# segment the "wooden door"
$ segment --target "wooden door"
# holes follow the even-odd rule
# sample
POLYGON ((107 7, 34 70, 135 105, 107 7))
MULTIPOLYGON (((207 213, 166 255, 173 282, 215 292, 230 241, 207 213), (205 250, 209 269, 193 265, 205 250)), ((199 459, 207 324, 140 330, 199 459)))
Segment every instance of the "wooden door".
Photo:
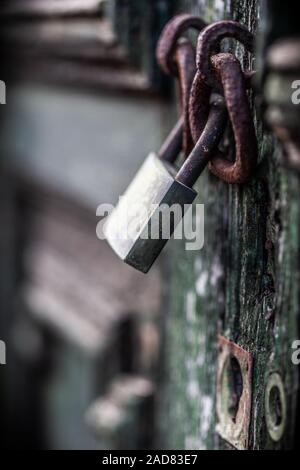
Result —
MULTIPOLYGON (((280 165, 283 149, 274 136, 261 122, 259 106, 253 109, 259 148, 259 164, 250 183, 243 185, 227 185, 205 171, 195 186, 199 194, 196 202, 205 204, 205 242, 202 251, 186 251, 184 242, 173 243, 169 312, 167 320, 165 363, 166 404, 162 407, 164 411, 163 428, 167 446, 178 449, 221 449, 241 446, 251 449, 279 449, 292 447, 295 439, 295 425, 297 409, 298 367, 292 363, 293 343, 298 338, 299 290, 299 179, 295 172, 280 165), (253 367, 251 399, 247 404, 247 411, 250 415, 250 424, 246 435, 242 432, 235 445, 232 430, 218 428, 217 401, 231 405, 227 397, 219 394, 234 393, 229 382, 218 389, 217 379, 220 356, 218 345, 219 334, 235 343, 253 356, 253 367)), ((255 0, 249 1, 181 0, 176 10, 198 14, 208 22, 220 19, 233 19, 245 25, 256 35, 261 28, 261 2, 255 0)), ((249 67, 249 57, 240 46, 229 44, 230 50, 236 53, 244 67, 249 67)), ((233 412, 223 409, 222 413, 233 412)), ((248 386, 244 379, 243 387, 248 386)))

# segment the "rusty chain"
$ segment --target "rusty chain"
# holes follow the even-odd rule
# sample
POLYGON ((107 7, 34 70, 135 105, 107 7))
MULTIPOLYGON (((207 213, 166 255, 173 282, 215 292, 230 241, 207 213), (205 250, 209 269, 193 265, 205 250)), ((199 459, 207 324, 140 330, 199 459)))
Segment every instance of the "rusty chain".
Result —
POLYGON ((210 170, 221 179, 229 183, 244 183, 250 178, 257 163, 257 144, 254 125, 246 91, 246 86, 244 76, 241 69, 240 63, 233 54, 229 54, 221 53, 212 57, 212 64, 218 78, 222 84, 225 102, 234 135, 236 155, 234 162, 227 161, 224 156, 220 155, 212 159, 210 163, 210 170))
MULTIPOLYGON (((245 47, 249 52, 253 52, 254 39, 252 33, 244 26, 234 21, 228 20, 218 21, 206 27, 201 33, 198 38, 197 47, 197 53, 196 57, 197 69, 206 84, 212 87, 215 87, 219 85, 211 63, 211 57, 219 52, 221 41, 226 38, 231 38, 235 39, 245 46, 245 47)), ((252 77, 252 72, 246 73, 246 77, 252 77)))
POLYGON ((247 94, 247 89, 251 84, 252 72, 243 72, 240 63, 233 54, 219 53, 221 41, 225 38, 234 38, 243 44, 249 52, 253 52, 253 35, 243 26, 233 21, 220 21, 207 26, 199 18, 188 15, 178 15, 166 26, 160 39, 157 51, 157 58, 163 70, 179 77, 181 92, 184 128, 184 149, 187 156, 193 144, 197 148, 201 147, 203 158, 198 163, 191 166, 189 162, 194 159, 188 159, 178 173, 178 179, 182 178, 191 183, 195 183, 195 166, 198 172, 208 163, 212 173, 221 179, 229 183, 244 183, 250 178, 257 163, 257 144, 254 126, 247 94), (236 157, 234 162, 229 161, 217 148, 226 126, 226 108, 233 132, 235 141, 236 157), (182 35, 190 26, 200 30, 197 44, 196 63, 195 68, 195 55, 192 44, 185 39, 181 39, 182 35))
POLYGON ((234 136, 236 155, 234 162, 230 162, 220 152, 216 152, 209 165, 210 170, 219 178, 229 183, 243 183, 250 179, 257 162, 257 144, 254 126, 246 89, 254 72, 243 73, 240 63, 233 54, 223 53, 217 53, 220 47, 220 42, 225 38, 234 38, 243 44, 249 52, 253 51, 253 35, 244 26, 232 21, 220 21, 207 26, 199 35, 197 45, 197 72, 192 86, 190 102, 191 130, 195 144, 203 128, 209 107, 209 98, 212 92, 216 91, 223 94, 234 136), (202 105, 196 102, 197 96, 202 105))
MULTIPOLYGON (((212 71, 222 87, 223 94, 233 131, 235 143, 236 153, 235 161, 231 162, 224 157, 221 152, 216 151, 214 156, 209 163, 209 167, 213 174, 223 180, 229 183, 244 183, 249 179, 256 165, 257 159, 257 148, 255 131, 247 96, 245 78, 238 60, 234 55, 226 53, 221 53, 216 55, 212 56, 211 61, 212 71)), ((193 84, 191 92, 190 106, 191 128, 194 141, 196 144, 204 128, 210 107, 210 95, 212 91, 205 83, 201 74, 197 72, 193 84)))

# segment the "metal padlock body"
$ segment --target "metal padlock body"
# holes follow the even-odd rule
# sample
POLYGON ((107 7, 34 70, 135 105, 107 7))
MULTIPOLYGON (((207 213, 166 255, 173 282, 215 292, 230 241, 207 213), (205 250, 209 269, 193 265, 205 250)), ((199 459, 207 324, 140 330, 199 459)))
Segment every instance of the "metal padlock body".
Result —
MULTIPOLYGON (((155 232, 159 234, 157 238, 148 238, 151 231, 151 224, 160 224, 163 217, 164 208, 170 208, 175 204, 181 205, 182 217, 197 195, 196 191, 175 179, 176 170, 169 164, 158 157, 152 152, 145 161, 113 212, 109 216, 104 227, 104 233, 108 242, 120 258, 125 262, 142 272, 147 273, 163 248, 168 240, 162 236, 161 226, 157 227, 155 232), (129 214, 127 209, 139 203, 148 209, 143 216, 137 217, 136 213, 129 214), (128 234, 128 225, 132 234, 128 234), (158 213, 162 214, 161 218, 158 213)), ((172 235, 179 221, 177 219, 170 229, 170 235, 172 235)))

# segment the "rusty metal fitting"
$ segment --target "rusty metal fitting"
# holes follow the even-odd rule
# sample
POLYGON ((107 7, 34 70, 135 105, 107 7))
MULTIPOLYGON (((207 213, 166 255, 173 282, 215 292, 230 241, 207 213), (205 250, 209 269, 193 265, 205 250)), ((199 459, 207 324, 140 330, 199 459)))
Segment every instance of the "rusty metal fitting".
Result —
POLYGON ((240 63, 234 55, 226 53, 221 53, 212 57, 211 60, 215 71, 222 84, 227 110, 234 134, 236 154, 235 162, 230 162, 224 158, 216 157, 210 163, 210 169, 214 175, 229 183, 244 183, 249 180, 257 163, 257 142, 253 120, 248 100, 244 76, 241 69, 240 63))
MULTIPOLYGON (((223 92, 227 110, 234 134, 236 153, 236 158, 234 162, 227 160, 221 152, 217 151, 214 157, 210 162, 209 167, 213 174, 223 180, 229 183, 244 183, 250 178, 257 162, 257 144, 254 126, 247 95, 246 89, 245 78, 238 60, 234 55, 226 53, 221 53, 211 57, 211 64, 213 73, 221 86, 223 92)), ((192 87, 190 101, 190 126, 194 142, 197 142, 206 124, 210 107, 210 97, 212 89, 206 84, 200 71, 198 71, 195 77, 192 87)))
POLYGON ((158 43, 156 54, 158 62, 164 72, 178 78, 181 106, 181 110, 183 117, 183 137, 182 148, 186 158, 193 149, 193 140, 191 134, 189 120, 189 99, 191 86, 196 72, 195 55, 195 49, 189 40, 182 37, 190 27, 200 31, 207 25, 199 17, 187 14, 183 14, 174 17, 171 21, 169 21, 163 30, 158 43))
MULTIPOLYGON (((209 119, 211 108, 210 102, 212 91, 216 89, 224 95, 225 102, 234 133, 236 152, 236 162, 229 162, 216 148, 214 157, 210 163, 210 169, 216 176, 230 183, 242 183, 248 180, 257 162, 257 149, 255 132, 247 96, 246 89, 254 72, 244 74, 238 61, 232 54, 218 54, 211 58, 211 54, 219 50, 221 41, 226 37, 231 37, 238 40, 246 46, 251 52, 253 48, 253 35, 243 26, 233 21, 220 21, 206 27, 203 21, 198 17, 190 15, 179 15, 170 21, 163 30, 157 49, 157 59, 163 70, 167 73, 177 76, 179 80, 183 123, 183 150, 187 158, 193 150, 193 143, 197 148, 202 134, 205 130, 204 142, 207 135, 220 135, 220 128, 213 133, 208 125, 208 120, 217 126, 222 124, 223 133, 224 109, 222 113, 222 119, 209 119), (195 62, 195 51, 190 41, 181 36, 191 27, 202 30, 198 38, 197 57, 197 74, 195 62)), ((213 116, 219 114, 214 111, 213 116)))
POLYGON ((206 27, 206 24, 200 17, 188 14, 176 15, 171 21, 169 21, 163 30, 159 39, 156 52, 157 61, 164 72, 171 75, 178 76, 178 72, 177 65, 175 61, 175 55, 178 39, 182 37, 190 28, 195 29, 200 32, 204 28, 206 27))
POLYGON ((216 399, 217 421, 216 430, 220 436, 228 442, 238 450, 247 450, 249 446, 250 423, 252 402, 252 387, 253 367, 254 359, 252 354, 233 342, 222 336, 219 336, 218 347, 219 345, 217 384, 217 395, 216 399))
MULTIPOLYGON (((212 55, 219 53, 221 41, 226 38, 232 38, 237 40, 244 45, 249 52, 253 52, 254 39, 252 33, 244 26, 234 21, 226 20, 216 22, 206 27, 200 34, 198 38, 196 60, 197 68, 206 84, 212 87, 218 85, 216 81, 214 72, 212 68, 210 59, 212 55)), ((251 74, 246 78, 251 78, 251 74)))
POLYGON ((190 41, 181 37, 177 42, 177 45, 175 55, 178 71, 178 78, 180 98, 181 107, 181 111, 183 118, 183 133, 182 148, 185 156, 187 157, 193 148, 193 141, 190 129, 189 118, 189 107, 190 91, 196 71, 195 60, 195 50, 190 41))
POLYGON ((195 144, 200 137, 205 127, 208 117, 210 109, 210 102, 212 90, 210 86, 206 85, 204 81, 199 72, 197 72, 194 79, 191 89, 190 96, 189 110, 190 126, 192 137, 195 144))

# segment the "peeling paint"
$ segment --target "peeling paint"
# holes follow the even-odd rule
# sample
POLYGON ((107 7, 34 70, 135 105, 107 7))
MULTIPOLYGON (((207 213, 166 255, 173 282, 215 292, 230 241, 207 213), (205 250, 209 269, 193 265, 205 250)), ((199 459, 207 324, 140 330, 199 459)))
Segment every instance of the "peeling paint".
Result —
POLYGON ((207 433, 211 425, 212 419, 212 415, 214 412, 214 403, 211 397, 207 395, 206 395, 201 398, 201 416, 200 425, 201 433, 204 437, 207 433))
POLYGON ((198 278, 196 282, 196 291, 198 296, 204 296, 206 292, 207 288, 207 285, 209 278, 208 274, 205 270, 198 278))
POLYGON ((210 278, 210 282, 211 286, 216 286, 218 282, 222 277, 224 273, 223 267, 222 266, 218 258, 216 259, 215 259, 213 264, 212 265, 211 273, 210 278))
POLYGON ((188 291, 186 297, 186 315, 187 321, 191 323, 195 321, 196 315, 195 317, 196 305, 196 297, 194 292, 192 291, 188 291))

